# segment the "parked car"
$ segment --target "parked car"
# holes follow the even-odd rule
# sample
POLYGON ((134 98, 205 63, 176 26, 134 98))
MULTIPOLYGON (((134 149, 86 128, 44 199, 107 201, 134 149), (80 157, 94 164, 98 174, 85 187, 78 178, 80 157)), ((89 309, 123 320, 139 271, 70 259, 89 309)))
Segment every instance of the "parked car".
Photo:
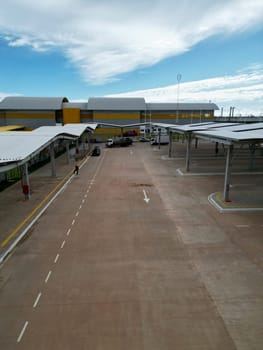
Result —
POLYGON ((100 156, 101 152, 100 147, 99 146, 95 146, 93 150, 92 151, 91 155, 94 156, 100 156))
POLYGON ((151 140, 152 139, 145 137, 143 137, 139 139, 139 142, 150 142, 151 140))
POLYGON ((169 144, 169 135, 159 135, 161 136, 156 136, 152 138, 150 142, 152 144, 150 145, 155 145, 159 144, 159 143, 163 145, 168 144, 169 144))
POLYGON ((110 147, 109 148, 117 146, 124 147, 131 145, 133 142, 131 138, 125 137, 126 138, 122 137, 121 138, 117 137, 119 138, 109 139, 106 142, 106 147, 110 147))

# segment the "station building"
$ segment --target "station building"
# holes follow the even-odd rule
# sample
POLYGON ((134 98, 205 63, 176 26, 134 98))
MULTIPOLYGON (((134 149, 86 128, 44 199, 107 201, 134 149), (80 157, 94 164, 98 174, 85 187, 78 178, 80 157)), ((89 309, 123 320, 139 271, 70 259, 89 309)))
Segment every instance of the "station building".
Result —
POLYGON ((65 97, 21 97, 14 96, 10 97, 7 97, 2 100, 0 104, 0 126, 13 125, 18 125, 22 124, 29 130, 31 130, 41 126, 53 126, 57 124, 63 122, 63 103, 69 100, 65 97))
POLYGON ((212 103, 146 103, 144 98, 130 98, 96 97, 90 98, 85 102, 71 102, 65 97, 29 97, 13 96, 4 98, 0 103, 0 126, 15 125, 22 125, 29 131, 41 126, 54 126, 59 124, 86 123, 97 123, 103 127, 97 129, 95 133, 97 137, 103 139, 104 136, 120 134, 122 126, 130 124, 132 128, 136 128, 131 125, 148 122, 157 122, 177 124, 184 124, 192 122, 201 122, 205 120, 214 120, 214 112, 219 109, 216 104, 212 103), (116 125, 121 126, 116 129, 116 125))

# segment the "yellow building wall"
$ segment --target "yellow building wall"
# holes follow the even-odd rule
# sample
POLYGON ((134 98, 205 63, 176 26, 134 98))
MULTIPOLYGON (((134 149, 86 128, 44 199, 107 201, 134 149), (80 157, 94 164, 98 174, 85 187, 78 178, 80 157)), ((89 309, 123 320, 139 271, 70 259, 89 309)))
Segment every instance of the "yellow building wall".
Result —
POLYGON ((80 123, 80 109, 76 108, 67 108, 63 109, 63 122, 64 124, 73 123, 80 123))
POLYGON ((55 119, 55 112, 45 112, 41 113, 37 112, 33 112, 29 111, 31 112, 6 112, 6 119, 28 119, 55 119))
POLYGON ((94 121, 96 121, 96 119, 132 119, 130 120, 134 119, 139 121, 140 119, 140 114, 139 112, 131 113, 122 113, 110 112, 106 113, 100 112, 95 112, 93 113, 94 121))

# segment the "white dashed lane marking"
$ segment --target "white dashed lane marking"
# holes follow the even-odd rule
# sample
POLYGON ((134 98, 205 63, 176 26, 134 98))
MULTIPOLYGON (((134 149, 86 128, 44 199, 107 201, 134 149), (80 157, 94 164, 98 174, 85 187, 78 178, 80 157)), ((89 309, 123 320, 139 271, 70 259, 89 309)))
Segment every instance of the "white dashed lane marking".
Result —
MULTIPOLYGON (((29 321, 25 321, 25 322, 21 331, 17 339, 17 343, 21 342, 22 339, 29 324, 29 321)), ((97 169, 96 173, 90 183, 85 195, 84 194, 84 198, 87 198, 87 194, 88 194, 92 186, 95 182, 95 180, 97 173, 99 169, 97 169)), ((43 293, 39 292, 34 302, 33 307, 34 308, 36 308, 39 303, 42 294, 43 293)), ((52 273, 52 270, 50 270, 47 275, 45 279, 45 283, 49 283, 48 282, 52 273)), ((58 254, 57 254, 54 260, 55 265, 56 264, 58 260, 60 255, 58 254)), ((80 203, 79 210, 83 209, 82 208, 82 204, 84 204, 85 203, 85 199, 82 199, 82 203, 81 205, 80 203)), ((63 249, 65 244, 66 244, 66 241, 64 240, 61 245, 60 248, 63 249)), ((66 234, 68 236, 69 236, 71 232, 71 228, 69 228, 66 234)), ((75 215, 75 217, 78 217, 79 215, 79 211, 77 211, 75 215)), ((73 219, 71 225, 73 226, 75 223, 75 219, 73 219)), ((83 163, 82 167, 84 165, 83 163)))
POLYGON ((40 292, 37 297, 33 305, 33 308, 37 308, 35 307, 37 306, 39 301, 42 294, 41 292, 40 292))
POLYGON ((46 280, 45 278, 45 283, 47 283, 52 273, 52 271, 50 270, 47 275, 46 280))
POLYGON ((58 263, 57 262, 59 258, 59 254, 57 254, 55 259, 54 262, 54 263, 58 263))
POLYGON ((22 339, 23 336, 29 323, 30 322, 26 321, 20 333, 18 338, 17 339, 18 344, 22 339))

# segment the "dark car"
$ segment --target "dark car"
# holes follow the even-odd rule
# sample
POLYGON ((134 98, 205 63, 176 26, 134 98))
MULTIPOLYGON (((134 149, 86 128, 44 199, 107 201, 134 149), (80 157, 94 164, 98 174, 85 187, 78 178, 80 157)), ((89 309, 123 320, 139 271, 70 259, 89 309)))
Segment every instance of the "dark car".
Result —
POLYGON ((99 146, 95 146, 95 147, 92 151, 91 155, 94 156, 100 156, 101 152, 101 151, 99 146))

